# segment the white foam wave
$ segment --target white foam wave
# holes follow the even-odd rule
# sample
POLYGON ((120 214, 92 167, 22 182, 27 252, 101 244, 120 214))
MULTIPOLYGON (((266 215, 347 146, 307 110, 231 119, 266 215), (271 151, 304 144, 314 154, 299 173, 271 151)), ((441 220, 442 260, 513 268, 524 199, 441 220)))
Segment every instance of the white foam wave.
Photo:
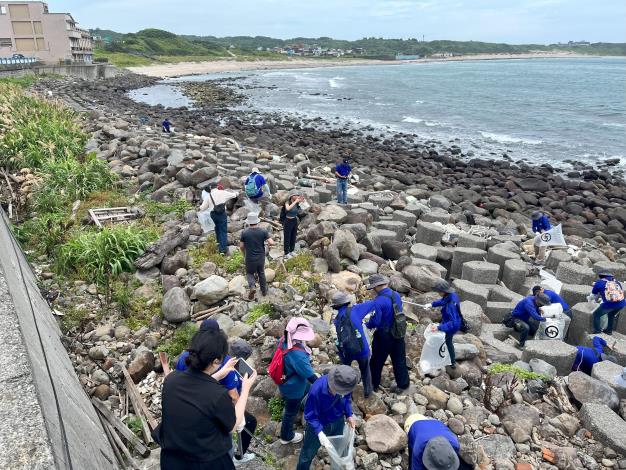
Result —
POLYGON ((601 124, 604 126, 607 127, 623 128, 626 128, 626 124, 613 122, 606 122, 601 124))
POLYGON ((530 145, 538 145, 544 142, 542 140, 532 139, 527 139, 523 138, 515 137, 505 134, 501 134, 486 132, 480 132, 483 137, 490 140, 497 142, 506 144, 519 143, 530 145))
POLYGON ((428 127, 435 127, 442 126, 443 124, 437 121, 425 121, 424 124, 428 127))
POLYGON ((335 77, 328 80, 328 82, 331 88, 341 88, 343 85, 339 82, 346 79, 343 77, 337 76, 339 77, 335 77))
POLYGON ((424 104, 424 101, 420 100, 416 100, 415 103, 418 104, 424 104))
POLYGON ((407 116, 402 119, 402 122, 413 123, 421 123, 425 120, 417 118, 416 118, 409 116, 407 116))

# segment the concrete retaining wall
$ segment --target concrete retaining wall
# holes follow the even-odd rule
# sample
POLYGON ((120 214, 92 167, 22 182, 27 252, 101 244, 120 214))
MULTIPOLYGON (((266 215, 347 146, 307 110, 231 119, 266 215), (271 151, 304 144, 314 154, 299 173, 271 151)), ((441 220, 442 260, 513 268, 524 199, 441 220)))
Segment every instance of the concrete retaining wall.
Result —
POLYGON ((0 77, 7 76, 20 76, 36 74, 54 74, 66 76, 71 76, 91 80, 109 78, 122 74, 123 70, 108 64, 84 64, 82 65, 44 65, 14 70, 6 70, 0 69, 0 77))
POLYGON ((59 327, 46 301, 41 295, 34 275, 16 241, 12 238, 5 213, 0 208, 0 469, 33 468, 42 469, 105 470, 118 468, 113 452, 97 415, 79 382, 67 353, 61 342, 59 327))

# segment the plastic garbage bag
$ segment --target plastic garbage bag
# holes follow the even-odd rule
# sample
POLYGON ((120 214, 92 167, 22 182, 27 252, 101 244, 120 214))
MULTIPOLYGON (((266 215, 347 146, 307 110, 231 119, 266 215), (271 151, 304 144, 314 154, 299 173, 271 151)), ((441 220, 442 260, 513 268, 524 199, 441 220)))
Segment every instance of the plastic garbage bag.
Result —
POLYGON ((355 431, 349 425, 345 424, 342 434, 335 436, 327 436, 333 447, 329 449, 326 449, 331 460, 331 470, 355 470, 354 457, 354 447, 355 431))
POLYGON ((206 211, 201 211, 197 213, 198 220, 202 228, 204 233, 207 233, 214 230, 215 226, 214 222, 210 216, 210 210, 204 210, 206 211))
POLYGON ((431 373, 446 366, 451 365, 451 361, 449 352, 445 342, 445 333, 438 331, 433 331, 433 326, 437 326, 437 324, 431 324, 425 329, 424 336, 426 340, 422 348, 419 366, 422 373, 427 374, 431 373))
POLYGON ((558 294, 561 290, 563 283, 556 278, 555 276, 548 272, 543 270, 540 270, 539 274, 542 279, 540 284, 543 288, 551 290, 558 294))
POLYGON ((248 210, 248 214, 253 213, 258 215, 261 211, 261 208, 259 204, 253 201, 246 197, 243 202, 244 202, 244 207, 248 210))
POLYGON ((563 313, 562 304, 556 303, 549 306, 541 307, 541 311, 544 317, 548 317, 545 322, 540 322, 535 338, 538 340, 563 340, 565 335, 566 329, 565 315, 563 313))

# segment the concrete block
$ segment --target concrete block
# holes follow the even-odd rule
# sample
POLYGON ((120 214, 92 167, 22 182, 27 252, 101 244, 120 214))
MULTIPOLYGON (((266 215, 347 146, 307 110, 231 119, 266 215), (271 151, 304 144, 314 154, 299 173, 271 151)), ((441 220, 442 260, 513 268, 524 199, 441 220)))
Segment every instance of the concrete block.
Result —
POLYGON ((620 377, 624 369, 623 365, 616 364, 610 361, 602 361, 595 364, 592 369, 591 376, 605 383, 614 389, 621 400, 626 398, 626 386, 616 381, 617 377, 620 377))
POLYGON ((603 333, 595 335, 591 333, 586 335, 586 336, 581 344, 591 347, 592 343, 594 337, 598 336, 604 339, 613 349, 610 351, 605 350, 605 353, 615 356, 617 364, 626 367, 626 336, 616 332, 609 336, 603 333))
POLYGON ((450 200, 448 200, 445 196, 438 194, 433 194, 429 199, 429 205, 433 208, 440 208, 447 211, 450 208, 451 204, 450 200))
MULTIPOLYGON (((471 261, 463 263, 462 267, 461 278, 478 284, 487 284, 494 285, 498 280, 499 266, 494 264, 483 261, 471 261)), ((478 251, 484 252, 482 249, 478 251)), ((454 265, 454 257, 453 259, 453 267, 454 265)))
POLYGON ((523 299, 523 296, 509 289, 505 286, 499 285, 489 286, 489 295, 488 300, 492 302, 503 302, 516 303, 523 299))
POLYGON ((464 233, 461 233, 458 238, 457 247, 472 248, 477 248, 483 250, 487 250, 487 240, 483 238, 468 234, 464 233))
POLYGON ((476 336, 480 336, 483 324, 488 322, 488 320, 484 313, 482 308, 477 304, 471 301, 463 301, 460 305, 461 312, 469 328, 469 333, 470 333, 476 336))
POLYGON ((404 241, 406 234, 407 230, 407 226, 404 222, 392 220, 379 220, 381 221, 374 222, 373 225, 376 228, 382 230, 391 231, 395 233, 397 241, 404 241))
POLYGON ((569 328, 568 341, 572 344, 583 344, 587 334, 593 332, 592 313, 597 306, 596 304, 585 302, 571 305, 573 318, 569 328))
POLYGON ((420 217, 420 220, 428 223, 439 222, 444 225, 450 223, 450 219, 451 215, 447 212, 439 210, 435 210, 423 213, 420 217))
POLYGON ((528 362, 534 358, 541 359, 556 367, 558 375, 564 376, 569 374, 577 352, 576 348, 560 340, 527 340, 522 355, 522 360, 528 362))
POLYGON ((488 301, 486 307, 485 312, 488 318, 494 323, 500 323, 509 316, 511 312, 515 305, 515 303, 509 302, 494 302, 488 301))
POLYGON ((324 188, 319 187, 315 189, 317 193, 319 198, 319 203, 327 203, 331 201, 333 199, 334 193, 329 190, 324 188))
POLYGON ((363 241, 364 245, 367 247, 368 251, 379 256, 382 256, 382 243, 386 241, 394 241, 397 239, 397 235, 395 232, 388 230, 374 229, 368 232, 363 241))
POLYGON ((380 208, 384 208, 390 205, 393 201, 395 197, 394 193, 388 192, 379 192, 373 193, 368 195, 367 198, 368 202, 369 202, 380 208))
POLYGON ((368 227, 371 226, 372 222, 379 219, 378 211, 376 208, 376 216, 366 209, 362 207, 357 207, 355 208, 351 208, 348 212, 348 216, 345 223, 353 224, 358 223, 362 223, 368 227))
POLYGON ((565 284, 587 285, 591 286, 596 279, 596 275, 592 269, 581 265, 570 262, 560 263, 556 271, 556 277, 565 284))
POLYGON ((513 345, 505 341, 511 333, 512 330, 501 324, 490 324, 483 324, 480 339, 484 345, 487 358, 495 362, 507 363, 511 364, 521 359, 522 355, 521 351, 513 345))
POLYGON ((411 246, 410 251, 412 257, 420 258, 429 260, 434 261, 437 259, 438 249, 432 246, 421 243, 418 243, 411 246))
POLYGON ((587 285, 583 285, 563 284, 563 285, 559 294, 565 301, 570 307, 579 303, 586 302, 586 297, 590 294, 591 290, 591 286, 587 285))
POLYGON ((409 203, 406 207, 405 205, 404 211, 412 213, 416 218, 418 218, 425 212, 429 211, 429 208, 425 205, 418 202, 410 204, 409 203))
POLYGON ((503 248, 499 246, 494 246, 489 249, 487 256, 487 260, 488 262, 496 264, 500 266, 499 274, 499 278, 503 278, 502 277, 505 261, 512 259, 520 259, 520 255, 509 250, 503 248))
POLYGON ((484 310, 486 307, 489 294, 489 290, 483 286, 465 280, 455 279, 452 284, 461 301, 470 301, 476 303, 484 310))
POLYGON ((606 405, 593 403, 585 403, 580 410, 580 418, 585 428, 591 431, 594 439, 611 448, 619 454, 626 455, 626 422, 606 405))
POLYGON ((626 281, 626 265, 622 263, 606 261, 598 261, 593 266, 593 271, 597 274, 602 271, 607 271, 611 272, 616 279, 620 281, 626 281))
POLYGON ((552 250, 546 260, 545 267, 553 271, 556 271, 560 263, 565 262, 570 262, 572 258, 566 251, 562 250, 552 250))
POLYGON ((416 241, 428 245, 439 245, 443 236, 445 232, 444 228, 442 226, 420 221, 418 221, 416 227, 417 225, 416 241))
POLYGON ((434 261, 421 258, 411 258, 412 260, 411 264, 415 266, 421 266, 426 267, 432 271, 438 273, 441 278, 445 279, 448 272, 446 268, 439 263, 434 261))
POLYGON ((402 210, 398 210, 393 212, 392 216, 392 220, 403 222, 409 227, 413 227, 417 220, 417 216, 410 212, 402 210))
POLYGON ((506 259, 502 271, 502 282, 510 289, 521 294, 524 290, 524 283, 526 279, 528 264, 520 259, 506 259))
POLYGON ((472 261, 483 261, 486 255, 486 251, 475 248, 459 248, 457 247, 454 251, 453 255, 452 264, 450 275, 452 278, 456 278, 461 277, 462 272, 462 268, 465 263, 472 261))
POLYGON ((454 249, 456 248, 447 246, 446 247, 438 246, 434 248, 436 248, 437 254, 436 260, 439 262, 447 262, 451 263, 453 257, 454 249))

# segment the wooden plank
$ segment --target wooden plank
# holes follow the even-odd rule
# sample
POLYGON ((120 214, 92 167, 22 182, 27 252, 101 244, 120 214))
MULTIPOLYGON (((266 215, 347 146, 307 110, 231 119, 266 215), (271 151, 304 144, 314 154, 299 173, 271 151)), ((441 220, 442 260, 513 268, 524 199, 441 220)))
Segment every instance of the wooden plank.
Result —
POLYGON ((108 422, 104 422, 105 429, 111 437, 116 445, 121 451, 124 455, 128 464, 132 468, 136 470, 140 470, 140 468, 135 461, 132 456, 128 448, 124 444, 113 428, 108 422))
MULTIPOLYGON (((121 367, 124 375, 126 388, 128 397, 129 397, 136 415, 145 417, 145 419, 153 430, 157 427, 158 423, 146 405, 142 398, 129 373, 125 367, 121 367)), ((146 443, 150 444, 153 441, 148 428, 147 434, 144 429, 144 435, 146 438, 146 443)))
POLYGON ((106 407, 103 402, 96 398, 91 399, 93 405, 99 410, 104 417, 133 447, 141 456, 145 458, 150 455, 150 449, 116 416, 106 407))
POLYGON ((114 432, 113 434, 110 430, 110 426, 103 418, 100 412, 96 410, 96 413, 99 419, 104 430, 108 440, 114 453, 119 465, 118 469, 119 468, 125 468, 125 464, 124 459, 121 453, 121 449, 117 446, 117 440, 113 436, 114 432))
POLYGON ((88 212, 90 215, 90 216, 96 225, 97 227, 102 228, 102 225, 98 219, 98 218, 94 212, 94 210, 93 209, 89 209, 88 212))
POLYGON ((126 206, 122 207, 106 208, 98 208, 92 209, 96 212, 100 212, 119 211, 123 211, 130 212, 130 208, 126 206))

